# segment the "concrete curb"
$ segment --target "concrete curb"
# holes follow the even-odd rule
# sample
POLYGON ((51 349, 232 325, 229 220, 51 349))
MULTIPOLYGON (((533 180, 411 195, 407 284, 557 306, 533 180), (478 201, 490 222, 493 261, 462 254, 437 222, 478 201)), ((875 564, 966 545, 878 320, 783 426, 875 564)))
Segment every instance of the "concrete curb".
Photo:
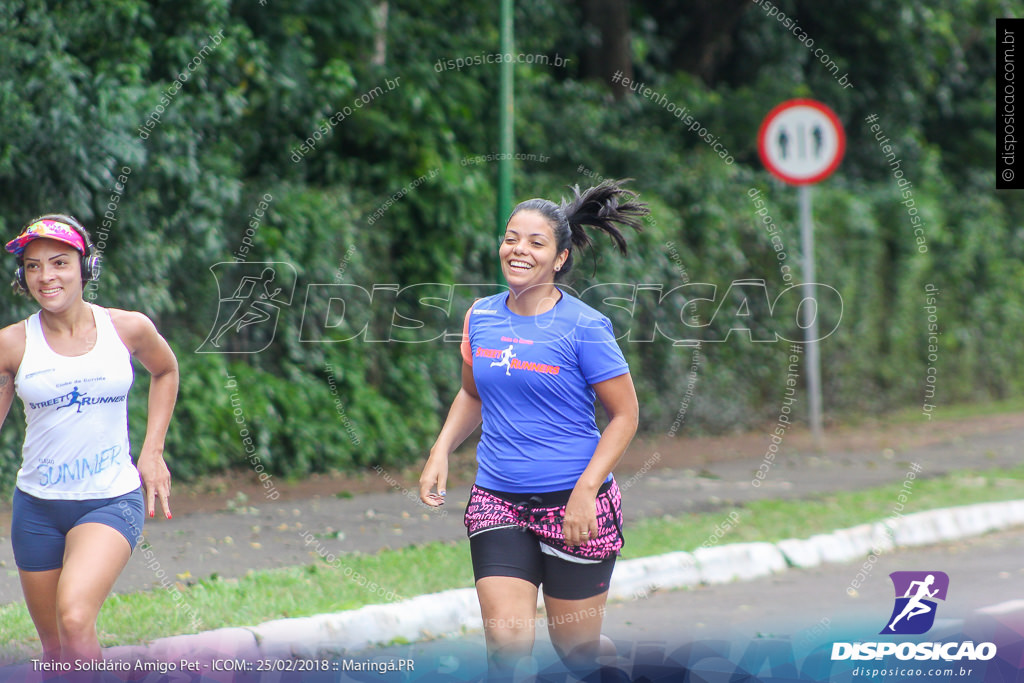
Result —
POLYGON ((636 599, 647 595, 649 591, 662 588, 673 589, 696 586, 701 583, 701 576, 697 561, 693 554, 686 552, 675 552, 667 554, 617 562, 609 590, 609 600, 636 599))
POLYGON ((273 658, 314 658, 319 653, 339 654, 344 651, 362 649, 379 643, 401 638, 411 641, 452 632, 460 632, 465 628, 481 628, 482 624, 475 589, 465 588, 420 596, 397 603, 367 606, 356 610, 298 619, 285 619, 268 622, 254 628, 263 656, 273 658))
POLYGON ((693 553, 700 571, 701 583, 710 585, 730 582, 736 580, 747 580, 785 570, 787 566, 783 554, 773 543, 739 543, 698 549, 693 553))
MULTIPOLYGON (((804 539, 788 539, 775 543, 740 543, 617 562, 608 597, 615 600, 644 597, 651 591, 746 580, 784 571, 790 567, 807 568, 824 563, 840 563, 897 549, 945 542, 1024 524, 1024 499, 926 511, 875 524, 866 524, 804 539)), ((146 646, 108 649, 109 657, 173 660, 208 656, 247 658, 313 658, 334 656, 399 639, 414 641, 483 627, 474 588, 463 588, 425 595, 397 603, 367 606, 357 610, 268 622, 252 628, 234 628, 159 639, 146 646)))

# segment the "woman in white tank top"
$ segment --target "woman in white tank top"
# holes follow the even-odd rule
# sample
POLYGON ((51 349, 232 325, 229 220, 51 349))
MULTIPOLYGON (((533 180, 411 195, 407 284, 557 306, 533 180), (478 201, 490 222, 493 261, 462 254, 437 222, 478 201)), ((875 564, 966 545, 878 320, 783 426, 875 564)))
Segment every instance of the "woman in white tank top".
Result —
POLYGON ((14 499, 12 540, 26 603, 42 643, 44 659, 70 662, 102 659, 95 623, 101 607, 141 535, 144 516, 154 517, 157 499, 169 520, 170 473, 163 459, 164 440, 177 395, 178 371, 174 353, 147 317, 137 312, 101 308, 83 300, 84 284, 98 275, 98 263, 84 228, 71 216, 52 214, 35 219, 6 248, 18 258, 15 286, 40 304, 40 312, 0 330, 0 426, 6 418, 16 393, 23 400, 26 417, 26 435, 14 499), (152 374, 145 441, 134 464, 128 439, 127 396, 133 379, 132 356, 152 374))

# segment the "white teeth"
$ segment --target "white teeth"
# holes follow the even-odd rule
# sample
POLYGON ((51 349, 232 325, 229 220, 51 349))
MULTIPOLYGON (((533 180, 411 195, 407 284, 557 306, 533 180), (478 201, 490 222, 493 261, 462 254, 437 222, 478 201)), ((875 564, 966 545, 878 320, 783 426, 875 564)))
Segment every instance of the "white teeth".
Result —
POLYGON ((515 260, 511 260, 509 263, 510 267, 520 269, 530 269, 533 267, 531 264, 521 261, 515 260))

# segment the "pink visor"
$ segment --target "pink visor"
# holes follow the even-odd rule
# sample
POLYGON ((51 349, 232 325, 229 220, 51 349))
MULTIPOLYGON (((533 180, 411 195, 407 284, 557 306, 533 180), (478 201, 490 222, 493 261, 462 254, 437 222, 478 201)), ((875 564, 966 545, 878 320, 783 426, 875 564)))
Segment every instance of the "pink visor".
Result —
POLYGON ((53 239, 67 244, 73 247, 83 255, 87 249, 83 237, 75 230, 65 223, 50 219, 42 219, 30 225, 17 237, 6 244, 6 251, 21 257, 28 243, 36 239, 43 238, 53 239))

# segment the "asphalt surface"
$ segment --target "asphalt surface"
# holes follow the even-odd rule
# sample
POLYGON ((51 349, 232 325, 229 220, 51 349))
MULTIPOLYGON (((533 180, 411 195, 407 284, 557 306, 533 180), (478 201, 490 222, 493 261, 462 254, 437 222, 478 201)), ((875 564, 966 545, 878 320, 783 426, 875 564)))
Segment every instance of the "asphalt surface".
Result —
MULTIPOLYGON (((449 486, 446 507, 438 511, 422 506, 410 484, 389 476, 391 490, 342 498, 322 494, 308 499, 273 502, 254 496, 228 510, 175 515, 173 521, 147 521, 144 532, 149 554, 136 551, 113 590, 125 594, 162 585, 156 569, 186 584, 215 573, 223 577, 242 576, 249 570, 309 564, 317 557, 306 541, 314 533, 324 553, 371 552, 425 542, 466 538, 462 518, 469 486, 449 486)), ((920 478, 936 477, 955 470, 1018 465, 1024 448, 1024 426, 1018 416, 988 425, 986 432, 955 436, 946 442, 908 447, 844 450, 841 443, 824 452, 783 447, 771 463, 764 459, 767 435, 758 449, 720 461, 702 463, 698 468, 658 467, 662 463, 680 461, 640 443, 628 454, 631 466, 616 473, 623 495, 628 540, 628 523, 642 518, 714 510, 759 499, 802 498, 833 492, 903 482, 913 466, 920 478), (767 466, 765 479, 757 481, 755 473, 767 466)), ((0 605, 22 599, 6 522, 0 536, 0 605)))
MULTIPOLYGON (((894 590, 888 574, 906 570, 944 571, 949 577, 947 600, 938 603, 935 624, 924 640, 953 638, 962 632, 978 637, 1018 641, 1024 634, 1024 530, 1017 529, 929 547, 905 549, 881 555, 854 596, 846 591, 862 563, 823 564, 811 569, 794 569, 757 579, 640 595, 629 601, 609 603, 604 620, 604 633, 614 641, 618 655, 616 665, 636 680, 643 673, 658 681, 657 672, 665 673, 665 680, 679 680, 681 653, 699 651, 701 645, 722 652, 734 665, 759 648, 775 649, 784 656, 762 662, 763 674, 784 671, 788 659, 806 670, 809 654, 836 641, 864 641, 892 639, 879 636, 893 610, 894 590)), ((382 661, 410 659, 416 672, 445 672, 460 680, 468 679, 485 668, 483 634, 476 632, 394 647, 383 647, 349 655, 353 658, 382 661)), ((561 668, 541 622, 534 651, 537 668, 552 675, 561 668)), ((1004 680, 996 676, 986 676, 982 666, 964 662, 965 668, 974 667, 973 675, 953 676, 948 680, 1004 680)), ((834 663, 832 680, 852 680, 839 672, 861 662, 834 663)), ((1011 651, 1019 657, 1020 643, 1011 651)), ((708 680, 730 680, 727 676, 708 680)))
MULTIPOLYGON (((936 675, 933 680, 1005 680, 991 677, 996 670, 1020 672, 1014 657, 1024 633, 1024 601, 1019 598, 1024 580, 1024 530, 1011 530, 924 548, 905 549, 882 555, 857 591, 846 591, 860 567, 859 562, 821 565, 810 569, 793 569, 762 578, 678 591, 651 589, 610 605, 603 623, 619 654, 611 663, 634 680, 676 680, 682 670, 679 657, 700 657, 685 664, 691 680, 746 680, 737 665, 760 667, 763 680, 785 680, 797 668, 831 667, 827 680, 857 680, 852 663, 829 663, 819 652, 841 638, 856 641, 873 639, 892 608, 894 597, 888 574, 896 570, 943 571, 949 575, 951 591, 929 638, 1001 637, 1010 660, 951 677, 936 675)), ((696 467, 658 467, 679 461, 641 444, 616 475, 624 492, 627 521, 658 515, 713 510, 764 498, 799 498, 904 481, 912 470, 917 478, 931 478, 955 470, 1018 465, 1024 436, 1022 415, 945 432, 943 442, 926 439, 915 445, 825 449, 793 448, 768 461, 761 448, 718 460, 696 462, 696 467)), ((313 559, 303 540, 312 532, 323 546, 339 551, 370 551, 424 541, 464 538, 461 514, 468 488, 450 486, 448 510, 427 511, 401 481, 387 476, 391 492, 338 497, 325 495, 267 503, 253 497, 222 511, 176 514, 173 523, 147 524, 147 544, 168 572, 183 583, 216 571, 228 576, 244 574, 249 568, 305 564, 313 559)), ((434 640, 343 654, 343 662, 405 662, 416 670, 367 680, 470 680, 484 667, 482 633, 438 633, 434 640)), ((541 627, 532 665, 544 674, 537 680, 567 680, 541 627)), ((115 589, 124 592, 156 586, 154 571, 137 553, 115 589)), ((0 588, 6 601, 21 599, 7 538, 0 541, 0 588)))

